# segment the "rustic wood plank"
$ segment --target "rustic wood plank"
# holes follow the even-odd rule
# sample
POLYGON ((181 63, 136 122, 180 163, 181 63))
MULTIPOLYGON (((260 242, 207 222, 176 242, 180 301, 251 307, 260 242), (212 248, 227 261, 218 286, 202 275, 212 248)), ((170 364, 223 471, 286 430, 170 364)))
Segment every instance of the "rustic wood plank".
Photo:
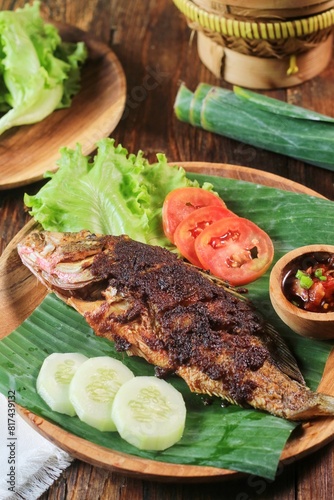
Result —
MULTIPOLYGON (((334 174, 299 162, 210 134, 177 121, 171 111, 179 82, 183 80, 193 88, 201 81, 230 87, 216 78, 198 61, 195 39, 191 42, 191 35, 182 16, 175 8, 171 0, 99 0, 63 2, 59 0, 47 0, 43 2, 45 10, 53 19, 75 25, 100 37, 105 42, 112 41, 112 47, 122 64, 127 77, 128 111, 112 135, 132 152, 142 148, 151 159, 159 151, 165 151, 170 161, 202 161, 221 162, 247 166, 280 175, 309 187, 330 199, 334 199, 334 174)), ((276 481, 270 482, 254 477, 246 477, 240 480, 214 484, 187 485, 149 482, 117 474, 76 461, 40 499, 53 499, 90 500, 103 499, 172 499, 213 500, 217 499, 244 500, 256 499, 265 500, 307 500, 311 498, 334 498, 333 466, 334 460, 334 446, 331 444, 308 457, 286 465, 279 469, 276 481)), ((333 61, 321 75, 294 89, 265 92, 272 96, 334 116, 334 102, 332 98, 332 83, 334 79, 334 66, 333 61)), ((0 253, 2 253, 16 233, 25 225, 29 218, 23 207, 23 188, 0 192, 0 253)), ((25 4, 25 0, 1 0, 0 9, 12 9, 25 4)), ((28 187, 30 193, 36 192, 43 183, 37 183, 28 187)))

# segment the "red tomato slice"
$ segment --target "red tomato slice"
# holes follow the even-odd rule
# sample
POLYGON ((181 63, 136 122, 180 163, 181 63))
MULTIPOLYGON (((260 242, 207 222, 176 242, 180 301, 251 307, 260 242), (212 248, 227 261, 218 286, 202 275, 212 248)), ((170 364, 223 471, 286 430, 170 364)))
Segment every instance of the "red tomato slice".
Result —
POLYGON ((239 217, 228 217, 215 222, 202 231, 195 241, 195 250, 202 267, 218 277, 228 281, 231 285, 236 286, 244 285, 259 278, 269 267, 273 259, 274 253, 273 243, 268 235, 254 223, 246 219, 239 217))
POLYGON ((195 241, 199 234, 208 226, 224 217, 232 217, 236 215, 225 207, 221 206, 207 206, 193 211, 181 222, 178 225, 174 233, 174 243, 182 255, 193 264, 197 266, 202 267, 195 250, 195 241))
POLYGON ((226 206, 223 200, 213 193, 204 189, 195 187, 185 187, 183 188, 178 188, 168 193, 164 201, 162 211, 162 216, 164 233, 171 242, 174 243, 174 233, 179 223, 192 212, 197 209, 207 206, 226 206))

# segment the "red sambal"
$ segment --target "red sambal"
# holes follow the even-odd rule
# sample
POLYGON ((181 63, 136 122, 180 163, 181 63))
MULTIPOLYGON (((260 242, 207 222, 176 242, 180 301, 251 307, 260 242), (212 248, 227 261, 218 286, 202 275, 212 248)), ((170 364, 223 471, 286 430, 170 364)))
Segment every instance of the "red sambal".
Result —
POLYGON ((323 251, 321 252, 314 252, 305 254, 293 260, 286 268, 286 272, 283 278, 283 292, 289 301, 298 307, 308 311, 321 313, 334 311, 334 254, 323 251))

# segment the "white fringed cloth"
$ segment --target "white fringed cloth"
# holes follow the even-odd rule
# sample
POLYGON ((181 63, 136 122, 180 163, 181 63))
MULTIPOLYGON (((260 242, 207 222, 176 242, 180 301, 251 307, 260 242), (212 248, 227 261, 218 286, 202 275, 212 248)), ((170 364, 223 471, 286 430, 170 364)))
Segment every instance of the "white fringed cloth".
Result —
POLYGON ((38 433, 15 412, 15 430, 13 436, 9 435, 9 420, 7 399, 0 393, 0 500, 35 500, 50 487, 53 483, 71 463, 74 458, 50 442, 38 433))

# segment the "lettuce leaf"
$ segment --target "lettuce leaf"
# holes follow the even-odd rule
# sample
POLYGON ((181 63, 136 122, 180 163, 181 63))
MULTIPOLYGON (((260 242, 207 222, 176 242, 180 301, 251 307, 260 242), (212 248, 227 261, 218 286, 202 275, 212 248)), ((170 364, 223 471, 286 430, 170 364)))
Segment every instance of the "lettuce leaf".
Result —
MULTIPOLYGON (((198 181, 187 178, 185 170, 181 167, 168 165, 165 154, 157 154, 157 162, 149 163, 141 150, 136 154, 131 154, 121 145, 115 145, 114 139, 104 138, 97 143, 97 153, 93 159, 83 155, 80 143, 74 150, 65 147, 60 150, 61 156, 57 164, 59 168, 56 172, 46 174, 50 179, 36 195, 24 194, 24 204, 31 209, 29 213, 40 223, 45 230, 67 232, 85 229, 99 234, 128 235, 133 239, 146 243, 169 247, 170 243, 164 235, 162 225, 162 203, 168 192, 178 187, 191 186, 199 186, 198 181)), ((211 189, 212 185, 204 182, 204 189, 211 189)))
POLYGON ((56 109, 70 105, 71 99, 79 90, 80 78, 80 66, 85 60, 87 56, 86 45, 82 42, 76 43, 63 43, 57 29, 52 25, 44 22, 40 15, 40 3, 36 2, 32 5, 26 4, 23 8, 12 11, 0 11, 0 110, 5 113, 0 119, 0 134, 11 127, 38 122, 50 114, 56 109))

